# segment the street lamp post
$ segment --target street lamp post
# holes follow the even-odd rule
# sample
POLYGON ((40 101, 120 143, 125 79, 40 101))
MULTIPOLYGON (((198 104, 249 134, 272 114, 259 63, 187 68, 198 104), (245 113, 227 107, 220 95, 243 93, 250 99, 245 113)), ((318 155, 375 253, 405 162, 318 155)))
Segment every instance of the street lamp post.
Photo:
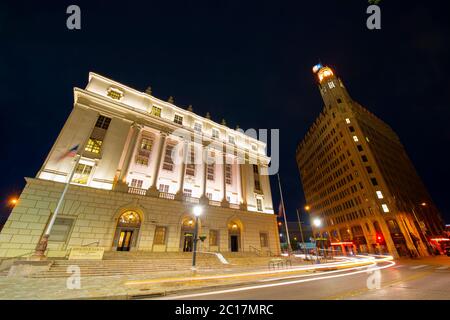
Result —
MULTIPOLYGON (((322 224, 322 223, 321 219, 316 217, 316 218, 313 219, 313 223, 316 228, 319 228, 322 224)), ((318 252, 317 239, 315 244, 316 250, 316 261, 319 262, 318 252)))
POLYGON ((194 239, 193 250, 192 269, 195 270, 196 268, 196 255, 197 251, 198 233, 198 223, 199 217, 202 213, 202 207, 198 206, 195 206, 193 210, 193 212, 196 218, 195 219, 194 239))
POLYGON ((305 256, 305 260, 306 258, 306 246, 304 240, 303 232, 302 227, 302 223, 299 216, 299 212, 297 208, 297 214, 298 220, 301 236, 302 243, 304 250, 305 256))

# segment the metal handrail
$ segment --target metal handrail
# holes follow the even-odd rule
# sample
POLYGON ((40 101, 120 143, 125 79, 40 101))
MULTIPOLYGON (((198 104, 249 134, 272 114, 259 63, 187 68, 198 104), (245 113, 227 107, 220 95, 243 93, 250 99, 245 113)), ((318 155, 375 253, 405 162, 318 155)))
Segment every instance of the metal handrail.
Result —
POLYGON ((98 246, 100 241, 98 240, 87 244, 82 245, 82 247, 83 247, 89 246, 95 243, 97 244, 97 248, 98 246))

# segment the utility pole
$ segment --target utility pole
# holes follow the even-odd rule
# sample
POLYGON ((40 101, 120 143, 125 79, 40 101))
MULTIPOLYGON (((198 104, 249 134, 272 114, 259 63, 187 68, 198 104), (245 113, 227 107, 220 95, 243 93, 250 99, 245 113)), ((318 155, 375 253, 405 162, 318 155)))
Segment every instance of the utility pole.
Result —
POLYGON ((282 207, 283 211, 284 220, 285 224, 286 233, 288 248, 288 252, 291 252, 291 246, 290 239, 289 235, 287 222, 285 208, 282 192, 280 178, 279 174, 277 174, 279 187, 280 194, 282 207))
POLYGON ((302 244, 304 249, 305 257, 306 259, 306 246, 304 241, 304 237, 302 227, 302 223, 300 219, 298 208, 296 210, 297 214, 298 222, 301 235, 302 244))

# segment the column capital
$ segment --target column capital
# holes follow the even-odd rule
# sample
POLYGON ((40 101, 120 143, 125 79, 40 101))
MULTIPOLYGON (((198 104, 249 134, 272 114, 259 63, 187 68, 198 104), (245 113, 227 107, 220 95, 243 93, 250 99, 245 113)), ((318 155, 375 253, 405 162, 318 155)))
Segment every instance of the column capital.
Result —
POLYGON ((131 126, 133 129, 141 130, 143 129, 143 125, 139 123, 135 122, 133 122, 131 126))

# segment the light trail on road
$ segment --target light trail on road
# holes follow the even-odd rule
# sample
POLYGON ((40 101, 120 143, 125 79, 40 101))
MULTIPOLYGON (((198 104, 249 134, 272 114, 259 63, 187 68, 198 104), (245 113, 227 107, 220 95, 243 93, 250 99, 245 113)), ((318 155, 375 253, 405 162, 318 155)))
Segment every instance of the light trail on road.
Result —
MULTIPOLYGON (((371 272, 388 268, 394 266, 396 263, 392 261, 392 257, 388 256, 382 256, 385 257, 380 259, 372 264, 364 266, 353 267, 341 270, 330 271, 325 274, 313 277, 315 275, 300 275, 297 277, 310 277, 307 279, 303 279, 290 281, 286 281, 278 283, 256 285, 245 287, 231 289, 227 289, 210 292, 197 293, 185 295, 160 298, 156 299, 157 300, 187 299, 197 297, 230 293, 244 291, 253 290, 272 287, 284 286, 314 281, 350 276, 363 273, 371 272), (330 275, 330 273, 336 273, 350 270, 357 270, 357 271, 350 272, 330 275), (386 265, 380 266, 376 265, 380 262, 386 263, 386 265), (363 270, 359 270, 357 269, 365 269, 363 270)), ((272 279, 273 282, 277 280, 272 279)))

